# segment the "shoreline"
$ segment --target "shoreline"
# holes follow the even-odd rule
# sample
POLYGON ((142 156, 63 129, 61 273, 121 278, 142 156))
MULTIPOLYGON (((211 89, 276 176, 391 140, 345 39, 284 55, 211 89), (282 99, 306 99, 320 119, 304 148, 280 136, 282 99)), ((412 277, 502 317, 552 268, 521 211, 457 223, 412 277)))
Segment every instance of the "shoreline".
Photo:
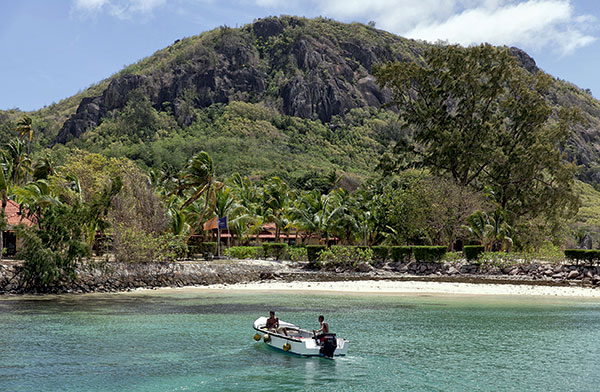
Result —
POLYGON ((600 266, 578 266, 559 264, 544 264, 535 262, 498 268, 490 268, 464 262, 458 263, 387 263, 380 265, 364 265, 364 270, 355 271, 339 270, 316 270, 307 268, 307 263, 271 260, 238 260, 190 261, 171 263, 123 263, 113 262, 83 264, 78 270, 78 280, 60 283, 42 290, 29 286, 23 277, 20 263, 0 263, 0 298, 6 296, 58 294, 119 293, 146 290, 176 289, 221 291, 228 290, 298 292, 315 292, 389 294, 489 295, 516 295, 558 297, 600 298, 600 266))
MULTIPOLYGON (((175 291, 186 292, 226 292, 230 291, 253 292, 298 293, 320 293, 404 295, 440 295, 473 296, 561 297, 572 298, 600 299, 600 290, 589 288, 573 286, 557 286, 517 284, 472 283, 454 282, 378 280, 350 280, 348 281, 294 281, 290 282, 278 281, 226 284, 217 284, 205 286, 189 286, 178 288, 168 288, 148 289, 154 292, 161 291, 171 292, 175 291)), ((149 291, 146 289, 142 289, 137 292, 149 291)))

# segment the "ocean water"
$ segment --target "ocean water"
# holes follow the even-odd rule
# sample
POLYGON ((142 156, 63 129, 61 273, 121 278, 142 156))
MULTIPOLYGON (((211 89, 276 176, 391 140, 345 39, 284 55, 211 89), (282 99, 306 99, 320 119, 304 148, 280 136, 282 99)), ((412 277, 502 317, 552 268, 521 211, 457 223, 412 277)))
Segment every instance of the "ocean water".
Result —
POLYGON ((0 298, 0 391, 394 391, 600 391, 600 302, 560 299, 377 295, 304 294, 180 291, 180 290, 100 295, 0 298), (253 340, 252 321, 274 309, 280 318, 310 329, 317 327, 317 315, 324 314, 333 332, 350 340, 349 356, 331 360, 320 358, 304 358, 272 350, 253 340))

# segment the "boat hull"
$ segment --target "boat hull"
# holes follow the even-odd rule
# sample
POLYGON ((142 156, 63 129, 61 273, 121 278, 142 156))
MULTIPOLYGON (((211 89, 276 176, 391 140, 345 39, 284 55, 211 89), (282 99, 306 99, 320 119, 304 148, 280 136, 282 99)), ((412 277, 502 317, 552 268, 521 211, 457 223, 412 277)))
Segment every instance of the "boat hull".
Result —
MULTIPOLYGON (((254 329, 262 341, 271 348, 285 352, 302 356, 323 356, 321 353, 321 347, 312 336, 305 336, 310 334, 308 331, 302 330, 292 324, 281 322, 279 325, 299 335, 294 336, 285 336, 284 334, 267 331, 264 327, 266 319, 263 317, 258 319, 254 324, 254 329)), ((348 348, 348 340, 341 338, 336 338, 336 348, 333 356, 347 356, 348 348)))

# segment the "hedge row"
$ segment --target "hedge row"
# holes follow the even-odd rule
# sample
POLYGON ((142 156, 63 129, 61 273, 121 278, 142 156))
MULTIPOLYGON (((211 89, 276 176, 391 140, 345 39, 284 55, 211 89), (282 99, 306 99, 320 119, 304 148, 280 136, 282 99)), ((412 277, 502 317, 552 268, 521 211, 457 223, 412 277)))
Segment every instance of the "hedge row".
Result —
POLYGON ((591 264, 595 262, 600 262, 600 250, 573 249, 566 249, 564 252, 566 258, 573 260, 577 263, 580 261, 587 262, 591 264))
POLYGON ((315 264, 317 262, 319 254, 324 250, 326 249, 326 246, 322 245, 307 245, 306 247, 308 260, 311 264, 315 264))
POLYGON ((193 254, 195 253, 205 255, 203 254, 210 253, 216 256, 217 250, 217 242, 198 242, 198 243, 190 245, 188 245, 189 251, 189 252, 193 254))
POLYGON ((447 250, 447 247, 443 246, 413 246, 412 249, 415 260, 421 262, 428 262, 441 261, 447 250))
POLYGON ((288 245, 285 243, 263 243, 262 245, 264 257, 272 257, 278 260, 280 259, 287 249, 288 245))
POLYGON ((393 262, 409 262, 412 254, 412 247, 410 246, 391 246, 389 251, 390 253, 390 257, 393 262))
POLYGON ((465 245, 463 248, 463 252, 465 256, 468 261, 477 260, 478 256, 482 253, 484 252, 484 247, 479 245, 465 245))

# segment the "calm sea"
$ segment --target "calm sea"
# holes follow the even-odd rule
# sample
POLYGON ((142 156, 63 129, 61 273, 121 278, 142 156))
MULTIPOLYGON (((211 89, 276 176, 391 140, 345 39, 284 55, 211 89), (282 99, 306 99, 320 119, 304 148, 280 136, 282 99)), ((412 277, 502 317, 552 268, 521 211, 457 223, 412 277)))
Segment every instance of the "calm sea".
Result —
POLYGON ((382 391, 600 391, 600 303, 570 299, 501 298, 380 295, 364 295, 188 292, 170 291, 100 295, 0 298, 0 391, 382 391), (271 309, 276 310, 280 318, 311 329, 317 326, 317 315, 324 314, 332 330, 351 341, 349 356, 332 360, 320 358, 302 358, 274 351, 253 340, 252 321, 271 309))

